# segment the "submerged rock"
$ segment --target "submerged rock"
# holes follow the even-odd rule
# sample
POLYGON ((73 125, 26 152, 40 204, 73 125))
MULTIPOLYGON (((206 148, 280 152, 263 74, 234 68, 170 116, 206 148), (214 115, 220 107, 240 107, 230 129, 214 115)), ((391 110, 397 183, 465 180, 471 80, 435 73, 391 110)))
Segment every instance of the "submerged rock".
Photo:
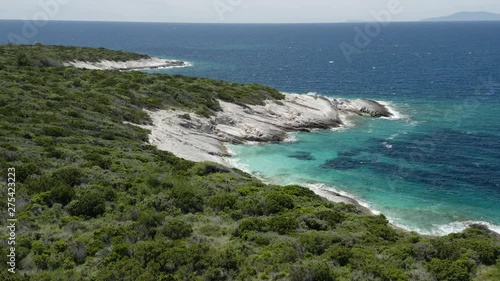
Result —
POLYGON ((300 151, 288 156, 289 158, 293 158, 305 161, 311 161, 316 160, 316 158, 312 156, 310 152, 300 151))

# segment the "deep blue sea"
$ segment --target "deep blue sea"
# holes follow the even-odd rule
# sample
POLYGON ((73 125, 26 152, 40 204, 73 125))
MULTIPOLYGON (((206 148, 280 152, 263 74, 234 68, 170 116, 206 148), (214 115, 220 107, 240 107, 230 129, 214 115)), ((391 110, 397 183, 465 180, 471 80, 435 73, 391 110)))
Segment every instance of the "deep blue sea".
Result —
MULTIPOLYGON (((284 92, 297 93, 315 93, 332 97, 353 98, 364 97, 388 103, 397 114, 392 120, 350 117, 342 129, 292 135, 290 142, 261 145, 230 146, 235 155, 233 161, 240 167, 270 182, 282 184, 294 183, 324 187, 353 197, 373 210, 385 214, 391 222, 406 229, 422 233, 439 235, 462 230, 468 224, 481 221, 500 233, 500 22, 466 23, 394 23, 382 28, 380 34, 359 39, 355 28, 365 29, 366 24, 235 25, 191 24, 104 23, 99 22, 51 22, 27 38, 30 43, 73 45, 120 49, 192 62, 193 67, 154 71, 270 85, 284 92), (345 56, 346 45, 351 55, 345 56)), ((22 35, 23 21, 0 21, 0 42, 6 44, 9 32, 22 35)))

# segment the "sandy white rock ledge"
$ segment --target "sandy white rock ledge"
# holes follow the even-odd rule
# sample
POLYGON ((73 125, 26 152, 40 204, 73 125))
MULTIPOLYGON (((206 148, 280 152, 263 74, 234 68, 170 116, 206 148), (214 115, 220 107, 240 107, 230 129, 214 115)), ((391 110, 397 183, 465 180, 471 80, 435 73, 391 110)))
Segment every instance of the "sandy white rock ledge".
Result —
POLYGON ((240 105, 218 100, 223 110, 210 118, 197 116, 193 113, 177 110, 146 111, 152 120, 154 125, 135 125, 151 131, 149 138, 150 143, 162 150, 168 151, 181 158, 197 162, 204 161, 209 161, 231 166, 227 159, 230 156, 226 148, 226 144, 241 144, 249 142, 275 142, 284 141, 290 132, 335 128, 343 125, 341 115, 354 113, 362 115, 376 116, 375 112, 386 110, 384 106, 371 101, 360 104, 356 101, 340 100, 313 95, 286 94, 284 100, 277 101, 271 100, 265 102, 263 106, 240 105))
POLYGON ((64 66, 72 66, 77 68, 97 70, 123 70, 121 71, 132 70, 154 69, 161 68, 186 67, 190 65, 182 61, 162 59, 160 58, 152 57, 139 60, 125 61, 113 61, 105 60, 97 62, 73 61, 64 63, 64 66))

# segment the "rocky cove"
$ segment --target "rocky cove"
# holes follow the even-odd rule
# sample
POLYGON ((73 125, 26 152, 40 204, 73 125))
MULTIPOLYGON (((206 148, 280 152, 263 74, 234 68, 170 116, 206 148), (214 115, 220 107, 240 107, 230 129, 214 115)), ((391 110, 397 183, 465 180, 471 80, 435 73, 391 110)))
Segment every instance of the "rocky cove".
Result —
POLYGON ((267 100, 264 105, 249 105, 229 103, 219 100, 222 110, 212 117, 201 117, 190 112, 172 109, 155 111, 147 111, 152 121, 152 125, 135 125, 151 131, 149 138, 150 143, 162 150, 168 151, 179 157, 193 161, 210 161, 225 165, 229 165, 226 158, 230 156, 224 144, 241 144, 251 142, 277 142, 284 141, 290 132, 306 132, 317 130, 334 128, 343 126, 342 117, 351 114, 373 117, 391 117, 392 115, 387 107, 375 101, 363 99, 350 100, 344 99, 337 99, 316 95, 285 94, 285 98, 281 100, 267 100))

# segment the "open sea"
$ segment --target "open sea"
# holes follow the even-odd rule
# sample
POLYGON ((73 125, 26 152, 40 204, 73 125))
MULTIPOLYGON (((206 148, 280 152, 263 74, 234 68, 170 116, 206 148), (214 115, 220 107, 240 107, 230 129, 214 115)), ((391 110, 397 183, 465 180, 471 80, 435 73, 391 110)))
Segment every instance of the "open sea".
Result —
MULTIPOLYGON (((291 93, 314 93, 331 97, 354 98, 362 97, 384 102, 396 113, 395 118, 385 119, 350 117, 345 120, 346 126, 339 129, 291 135, 288 142, 259 145, 230 146, 235 155, 232 160, 237 166, 269 182, 280 184, 298 184, 320 186, 352 197, 374 211, 385 214, 392 223, 405 229, 425 234, 441 235, 462 230, 469 224, 480 222, 500 233, 500 22, 454 23, 392 23, 369 34, 358 35, 367 25, 362 23, 336 24, 240 25, 78 22, 50 22, 26 38, 29 43, 72 45, 119 49, 191 62, 193 67, 150 71, 212 78, 240 82, 260 83, 291 93)), ((22 35, 24 21, 0 21, 0 43, 8 43, 8 33, 22 35)))

